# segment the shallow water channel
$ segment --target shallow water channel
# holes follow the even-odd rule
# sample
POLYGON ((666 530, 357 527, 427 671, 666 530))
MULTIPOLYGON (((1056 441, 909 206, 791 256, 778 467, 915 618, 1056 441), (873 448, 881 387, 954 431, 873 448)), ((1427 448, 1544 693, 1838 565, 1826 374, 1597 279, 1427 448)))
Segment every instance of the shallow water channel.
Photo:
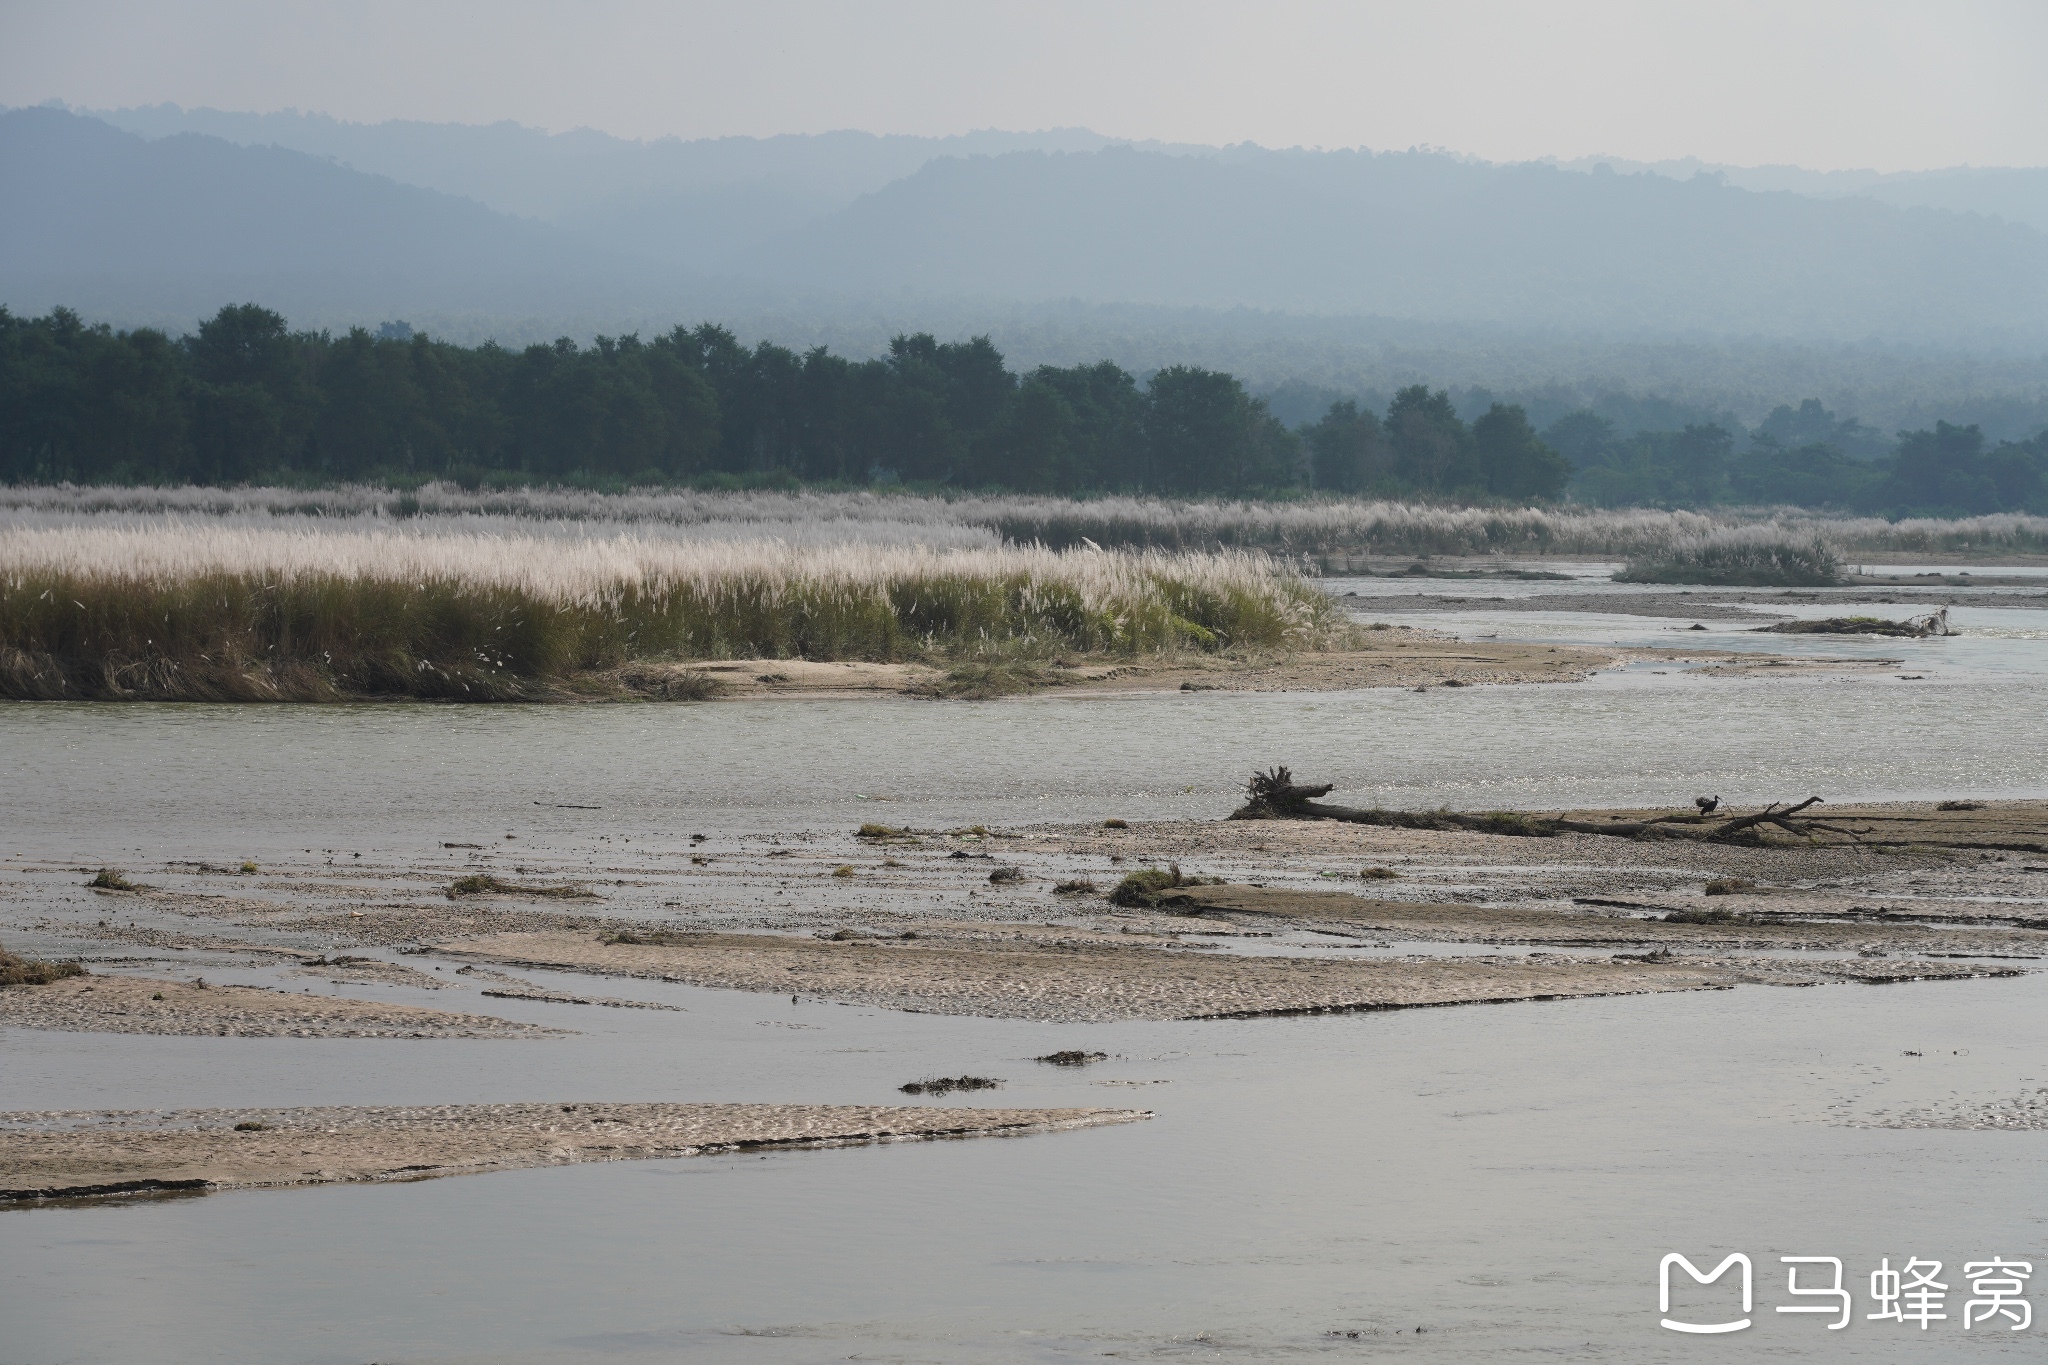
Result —
MULTIPOLYGON (((678 1014, 488 1001, 503 1016, 581 1030, 550 1041, 265 1040, 0 1031, 4 1109, 581 1100, 891 1102, 905 1079, 966 1072, 1004 1078, 1001 1105, 1111 1105, 1152 1109, 1147 1123, 1021 1138, 557 1168, 428 1181, 0 1211, 0 1359, 9 1362, 424 1362, 1487 1358, 1535 1355, 1577 1360, 2038 1358, 2043 1332, 1961 1331, 1961 1291, 1928 1332, 1867 1320, 1866 1277, 1880 1257, 1942 1259, 1957 1292, 1963 1260, 2030 1258, 2048 1280, 2047 1133, 1857 1127, 1881 1112, 2048 1087, 2048 978, 1721 992, 1235 1022, 1053 1025, 919 1015, 624 980, 602 990, 685 1006, 678 1014), (1703 1266, 1742 1250, 1756 1263, 1755 1327, 1724 1338, 1685 1337, 1658 1328, 1657 1260, 1675 1250, 1703 1266), (1783 1315, 1786 1255, 1843 1257, 1857 1319, 1836 1333, 1819 1316, 1783 1315), (1082 1071, 1027 1060, 1066 1047, 1113 1055, 1082 1071)), ((141 862, 327 848, 405 853, 482 831, 567 843, 599 836, 821 829, 870 818, 926 825, 1221 815, 1250 767, 1282 761, 1362 802, 1525 807, 1801 797, 2048 796, 2048 633, 1997 611, 1975 633, 1944 641, 1741 638, 1723 621, 1688 642, 1905 657, 1902 678, 1707 679, 1655 664, 1562 686, 931 703, 851 701, 533 708, 0 707, 0 856, 141 862)), ((1649 638, 1668 620, 1504 612, 1458 631, 1591 641, 1649 638)), ((430 993, 378 988, 376 998, 442 1005, 430 993)), ((587 992, 593 979, 527 975, 587 992)), ((1705 1289, 1676 1304, 1714 1312, 1705 1289)))

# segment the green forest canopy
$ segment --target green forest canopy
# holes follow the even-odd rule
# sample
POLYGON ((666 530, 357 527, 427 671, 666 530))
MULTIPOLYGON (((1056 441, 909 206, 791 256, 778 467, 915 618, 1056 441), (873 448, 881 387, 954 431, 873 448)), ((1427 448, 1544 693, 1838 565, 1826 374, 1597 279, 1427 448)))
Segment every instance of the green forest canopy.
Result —
POLYGON ((0 478, 13 483, 461 482, 468 484, 890 484, 1070 493, 1122 491, 1175 495, 1288 496, 1310 491, 1482 502, 1572 498, 1609 505, 1779 503, 1876 511, 2048 511, 2048 434, 1988 450, 1976 426, 1900 434, 1889 454, 1871 431, 1809 402, 1773 413, 1737 454, 1734 434, 1716 424, 1626 436, 1591 411, 1567 414, 1539 436, 1520 407, 1497 402, 1467 423, 1444 391, 1417 384, 1395 394, 1384 415, 1338 400, 1318 420, 1290 429, 1229 373, 1172 365, 1141 381, 1111 362, 1012 373, 987 337, 943 344, 927 334, 896 336, 886 358, 863 361, 762 343, 749 349, 719 325, 515 349, 437 342, 400 324, 345 333, 293 332, 276 312, 248 304, 226 307, 188 336, 86 325, 68 309, 29 319, 0 310, 0 478))

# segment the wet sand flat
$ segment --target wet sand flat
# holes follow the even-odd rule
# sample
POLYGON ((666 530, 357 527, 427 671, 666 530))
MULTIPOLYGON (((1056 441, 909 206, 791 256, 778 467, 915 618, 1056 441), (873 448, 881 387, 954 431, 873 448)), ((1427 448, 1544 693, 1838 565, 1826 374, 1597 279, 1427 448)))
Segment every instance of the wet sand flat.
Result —
POLYGON ((1745 982, 1807 986, 1828 981, 1927 980, 1995 973, 1955 963, 1884 961, 1793 962, 1712 958, 1657 961, 1638 956, 1366 961, 1224 955, 1183 948, 1113 946, 1091 941, 926 946, 874 940, 837 941, 762 934, 679 933, 659 943, 614 943, 586 933, 515 933, 440 945, 442 955, 514 966, 649 978, 709 987, 814 996, 913 1011, 1063 1022, 1228 1018, 1358 1011, 1725 988, 1745 982))
POLYGON ((2048 957, 2048 932, 2043 929, 1890 923, 1874 914, 1830 923, 1803 916, 1829 913, 1808 896, 1734 893, 1706 902, 1726 920, 1706 923, 1663 919, 1662 914, 1698 915, 1698 906, 1670 896, 1669 903, 1612 901, 1576 913, 1533 908, 1377 899, 1347 892, 1252 886, 1222 885, 1179 888, 1163 893, 1155 903, 1163 911, 1253 921, 1277 919, 1303 925, 1385 933, 1417 941, 1548 945, 1570 947, 1640 946, 1731 951, 1786 950, 1841 952, 1967 954, 2048 957))
MULTIPOLYGON (((1036 673, 1029 690, 1068 696, 1184 691, 1346 690, 1361 687, 1405 687, 1455 681, 1466 685, 1579 681, 1630 656, 1630 651, 1509 642, 1470 642, 1404 627, 1357 631, 1348 648, 1243 656, 1199 654, 1057 659, 1036 673)), ((947 669, 926 664, 758 659, 635 665, 644 678, 700 674, 716 683, 716 695, 731 697, 811 697, 943 694, 947 669)))
POLYGON ((47 985, 0 987, 0 1026, 75 1031, 194 1036, 334 1038, 496 1038, 557 1036, 556 1030, 479 1015, 447 1012, 407 1005, 242 986, 196 985, 187 981, 97 974, 70 978, 47 985))
POLYGON ((1135 1121, 1150 1116, 1143 1110, 1098 1108, 1008 1109, 770 1104, 530 1103, 524 1104, 16 1113, 0 1115, 0 1199, 37 1199, 184 1189, 193 1190, 417 1179, 546 1165, 691 1156, 730 1150, 841 1146, 890 1141, 1027 1134, 1135 1121))

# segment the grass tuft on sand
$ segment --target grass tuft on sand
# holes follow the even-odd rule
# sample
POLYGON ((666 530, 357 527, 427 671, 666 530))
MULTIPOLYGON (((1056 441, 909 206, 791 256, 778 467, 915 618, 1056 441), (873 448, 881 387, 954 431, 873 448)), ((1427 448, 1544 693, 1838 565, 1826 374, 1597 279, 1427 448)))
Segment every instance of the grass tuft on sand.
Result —
POLYGON ((56 962, 18 956, 0 947, 0 987, 15 986, 41 986, 72 977, 87 975, 86 969, 78 962, 56 962))

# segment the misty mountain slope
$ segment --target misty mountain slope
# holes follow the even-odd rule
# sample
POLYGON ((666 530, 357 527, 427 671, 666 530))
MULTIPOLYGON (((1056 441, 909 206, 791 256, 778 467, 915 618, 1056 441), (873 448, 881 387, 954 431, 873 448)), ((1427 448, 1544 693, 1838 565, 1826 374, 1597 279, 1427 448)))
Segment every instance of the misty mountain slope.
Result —
MULTIPOLYGON (((186 325, 230 300, 255 299, 315 326, 429 316, 456 334, 530 338, 666 327, 684 319, 775 320, 779 337, 912 312, 986 331, 1009 309, 1057 302, 1273 312, 1282 331, 1341 316, 1604 339, 1741 338, 2025 352, 2048 343, 2048 235, 1996 220, 1847 199, 1751 192, 1713 181, 1484 164, 1434 153, 1277 153, 1246 146, 1195 156, 1129 148, 942 158, 824 214, 815 184, 761 180, 648 191, 586 206, 559 224, 538 223, 302 153, 183 134, 151 141, 57 109, 0 113, 0 301, 19 312, 66 304, 128 324, 186 325)), ((744 165, 760 148, 695 148, 744 165)), ((797 163, 839 142, 793 139, 797 163)), ((844 135, 862 157, 884 139, 844 135)))
POLYGON ((509 217, 467 200, 357 172, 309 155, 270 147, 242 147, 191 134, 150 141, 91 120, 44 108, 0 113, 0 278, 11 306, 60 303, 88 306, 125 298, 141 308, 211 311, 229 298, 256 297, 285 303, 373 301, 386 308, 503 305, 534 282, 551 289, 595 288, 621 274, 608 255, 545 225, 509 217))
POLYGON ((1088 154, 1027 153, 936 161, 796 235, 756 261, 759 272, 852 290, 903 289, 1021 299, 1077 298, 1210 307, 1236 306, 1669 335, 1692 333, 2013 344, 2048 336, 2048 235, 2002 222, 1852 199, 1821 200, 1648 175, 1579 174, 1544 166, 1497 167, 1429 153, 1300 155, 1250 152, 1197 159, 1116 148, 1088 154))
POLYGON ((1720 177, 1737 188, 1765 191, 1780 190, 1815 197, 1863 197, 1900 207, 1921 207, 1998 217, 2048 233, 2048 167, 1957 167, 1912 171, 1882 172, 1867 170, 1818 171, 1787 165, 1740 167, 1687 158, 1656 162, 1640 162, 1596 155, 1552 163, 1566 169, 1589 173, 1603 164, 1613 171, 1648 172, 1684 180, 1701 173, 1720 177))
POLYGON ((1030 133, 984 131, 946 137, 871 134, 855 131, 761 137, 630 140, 584 128, 556 134, 506 121, 481 126, 396 120, 366 125, 298 111, 258 114, 162 105, 109 111, 76 111, 152 139, 191 131, 245 146, 273 145, 339 161, 354 169, 469 198, 506 213, 591 226, 618 216, 640 216, 671 201, 688 207, 728 190, 756 202, 739 216, 765 221, 760 201, 785 202, 791 210, 773 219, 777 227, 794 226, 905 176, 939 156, 1001 153, 1020 149, 1095 150, 1118 140, 1074 128, 1030 133))

